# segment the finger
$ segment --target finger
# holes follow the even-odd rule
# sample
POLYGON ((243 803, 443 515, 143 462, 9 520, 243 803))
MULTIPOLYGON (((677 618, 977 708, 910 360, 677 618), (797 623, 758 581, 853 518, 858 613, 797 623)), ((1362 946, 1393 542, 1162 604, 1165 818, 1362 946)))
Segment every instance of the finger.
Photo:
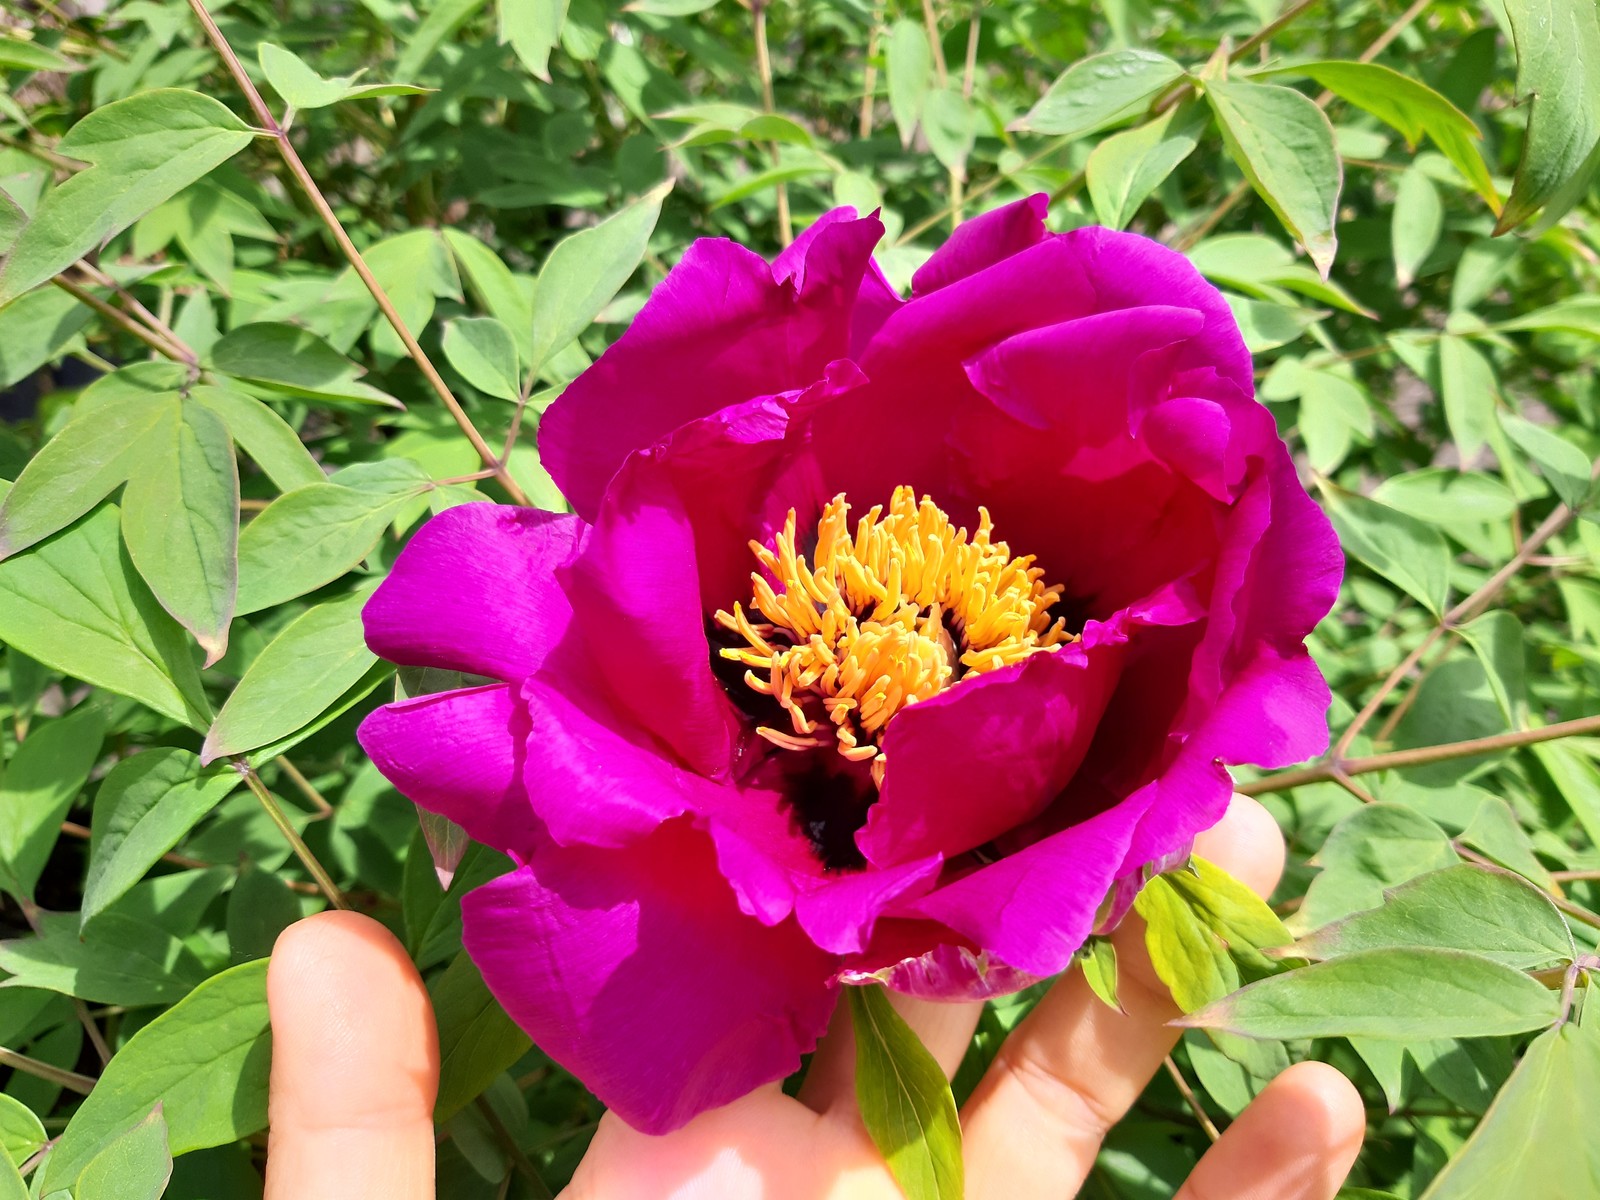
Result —
POLYGON ((1302 1062, 1276 1077, 1205 1155, 1175 1200, 1330 1200, 1339 1190, 1358 1154, 1365 1129, 1365 1112, 1359 1092, 1336 1069, 1319 1062, 1302 1062))
MULTIPOLYGON (((828 1032, 812 1058, 799 1099, 816 1112, 853 1114, 855 1101, 855 1043, 847 996, 842 992, 828 1032)), ((982 1002, 943 1002, 927 1000, 890 992, 890 1002, 944 1069, 947 1078, 953 1077, 967 1050, 983 1008, 982 1002)))
MULTIPOLYGON (((1104 1135, 1137 1098, 1180 1034, 1166 1024, 1179 1013, 1150 965, 1143 941, 1143 923, 1130 915, 1114 936, 1118 962, 1118 996, 1126 1012, 1118 1013, 1097 1000, 1077 970, 1052 989, 1002 1047, 962 1114, 973 1198, 1073 1194, 1091 1168, 1104 1135)), ((1260 894, 1268 894, 1282 872, 1285 852, 1282 836, 1271 816, 1255 801, 1236 796, 1222 821, 1197 839, 1196 852, 1239 878, 1260 894)))
POLYGON ((355 913, 329 911, 296 923, 279 936, 269 967, 267 989, 273 1037, 269 1111, 270 1128, 265 1200, 291 1200, 337 1196, 344 1200, 433 1200, 434 1160, 432 1113, 439 1078, 436 1026, 424 985, 399 942, 377 922, 355 913))

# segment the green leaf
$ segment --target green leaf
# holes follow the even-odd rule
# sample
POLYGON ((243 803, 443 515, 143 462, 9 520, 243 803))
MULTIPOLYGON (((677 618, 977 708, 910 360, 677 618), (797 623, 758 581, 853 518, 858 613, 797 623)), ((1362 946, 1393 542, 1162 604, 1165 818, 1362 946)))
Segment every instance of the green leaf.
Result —
POLYGON ((856 1095, 864 1124, 908 1200, 960 1200, 964 1187, 960 1126, 953 1097, 941 1067, 890 1004, 886 992, 874 984, 847 988, 856 1043, 856 1095))
POLYGON ((441 347, 448 362, 469 384, 488 395, 515 402, 521 396, 517 348, 511 332, 498 320, 492 317, 476 318, 461 317, 446 322, 441 347))
MULTIPOLYGON (((8 1095, 0 1093, 0 1161, 7 1161, 18 1167, 44 1146, 49 1137, 40 1119, 28 1106, 8 1095)), ((4 1192, 0 1189, 0 1197, 4 1197, 4 1192)))
POLYGON ((300 901, 277 873, 247 864, 241 872, 230 894, 226 914, 226 929, 231 957, 235 963, 269 957, 279 935, 303 915, 300 901))
POLYGON ((211 409, 177 394, 163 400, 160 417, 136 446, 132 472, 122 498, 122 532, 131 559, 161 605, 192 634, 206 652, 209 667, 225 654, 237 591, 237 552, 239 497, 237 470, 228 428, 211 409))
POLYGON ((1502 411, 1499 415, 1500 423, 1507 435, 1535 462, 1550 485, 1569 507, 1580 508, 1590 494, 1592 465, 1589 455, 1557 433, 1513 413, 1502 411))
POLYGON ((1302 907, 1286 925, 1296 931, 1312 929, 1355 912, 1381 904, 1386 889, 1433 870, 1453 865, 1460 860, 1446 834, 1433 822, 1413 810, 1392 804, 1375 804, 1362 807, 1336 825, 1313 861, 1324 868, 1309 887, 1302 907))
POLYGON ((126 481, 140 455, 144 436, 161 421, 162 407, 157 396, 138 394, 95 406, 80 406, 73 418, 28 463, 0 507, 0 560, 31 546, 75 522, 126 481))
POLYGON ((211 349, 208 365, 221 372, 291 395, 328 400, 337 400, 402 407, 393 397, 358 380, 363 370, 310 331, 294 326, 269 321, 242 325, 225 334, 211 349))
POLYGON ((533 316, 530 298, 510 270, 491 248, 473 236, 458 229, 445 228, 443 236, 467 285, 484 309, 510 331, 515 340, 519 356, 525 362, 531 362, 533 354, 533 316))
POLYGON ((1448 598, 1451 552, 1440 531, 1415 518, 1355 494, 1326 485, 1323 490, 1330 517, 1346 551, 1388 581, 1401 588, 1436 615, 1442 615, 1448 598))
POLYGON ((377 661, 364 639, 360 612, 371 591, 363 592, 313 607, 290 624, 257 656, 223 707, 207 735, 201 754, 201 763, 251 750, 282 738, 309 722, 358 682, 377 661))
POLYGON ((1516 317, 1497 323, 1491 328, 1502 331, 1566 332, 1600 339, 1600 296, 1579 295, 1534 310, 1516 317))
POLYGON ((891 113, 904 148, 909 148, 922 115, 923 106, 932 80, 932 55, 923 27, 916 21, 902 18, 892 22, 885 40, 886 73, 891 113))
POLYGON ((1434 1180, 1422 1200, 1501 1200, 1513 1196, 1577 1198, 1593 1194, 1600 1185, 1600 1146, 1593 1137, 1591 1116, 1600 1100, 1600 1023, 1591 1016, 1581 1024, 1570 1021, 1535 1038, 1467 1143, 1434 1180))
POLYGON ((1273 972, 1278 965, 1262 955, 1261 951, 1288 945, 1293 939, 1281 920, 1260 896, 1216 865, 1194 856, 1191 871, 1179 870, 1163 876, 1203 923, 1222 941, 1235 961, 1248 971, 1273 972))
POLYGON ((45 194, 0 269, 0 307, 47 280, 242 149, 255 133, 217 100, 193 91, 158 88, 98 108, 75 125, 56 146, 57 153, 91 165, 45 194))
POLYGON ((1396 197, 1391 223, 1391 242, 1397 285, 1402 289, 1410 287, 1421 267, 1437 245, 1443 229, 1443 206, 1436 186, 1425 172, 1414 166, 1400 173, 1396 186, 1396 197))
POLYGON ((0 68, 34 71, 69 72, 79 69, 73 63, 54 50, 36 42, 8 36, 0 36, 0 68))
POLYGON ((1600 91, 1600 10, 1589 0, 1505 0, 1517 52, 1517 91, 1532 107, 1511 194, 1495 228, 1496 235, 1514 229, 1559 196, 1567 207, 1581 197, 1581 190, 1600 160, 1600 107, 1593 99, 1600 91))
MULTIPOLYGON (((94 315, 91 309, 63 290, 52 287, 42 287, 19 297, 0 311, 0 388, 10 388, 67 351, 94 315)), ((0 255, 6 249, 4 194, 0 191, 0 255)))
POLYGON ((1369 112, 1400 132, 1413 149, 1424 135, 1430 137, 1471 186, 1498 213, 1501 201, 1478 146, 1481 134, 1470 118, 1437 92, 1416 79, 1380 64, 1344 61, 1321 61, 1287 66, 1267 73, 1273 75, 1291 74, 1307 76, 1349 102, 1369 112))
POLYGON ((977 129, 975 114, 957 85, 930 90, 925 97, 922 112, 922 124, 929 148, 937 160, 958 178, 965 179, 965 164, 974 144, 977 129))
POLYGON ((1515 968, 1533 968, 1573 959, 1577 953, 1568 924, 1547 896, 1510 872, 1466 863, 1426 874, 1385 892, 1382 906, 1351 915, 1321 929, 1293 945, 1293 955, 1323 960, 1366 950, 1402 947, 1427 947, 1468 951, 1515 968))
POLYGON ((1324 473, 1332 472, 1341 464, 1358 438, 1364 442, 1372 439, 1373 420, 1366 393, 1354 380, 1328 370, 1302 370, 1299 379, 1300 401, 1297 428, 1306 447, 1308 459, 1314 469, 1324 473))
POLYGON ((343 576, 370 554, 395 514, 432 486, 423 475, 404 489, 387 492, 364 491, 330 482, 301 487, 278 498, 244 527, 239 540, 239 591, 237 611, 243 615, 293 599, 343 576))
POLYGON ((1372 499, 1423 521, 1443 526, 1464 523, 1495 523, 1509 520, 1519 507, 1516 497, 1506 485, 1489 475, 1440 467, 1389 476, 1372 491, 1372 499))
POLYGON ((597 225, 566 237, 551 250, 540 271, 534 291, 532 367, 536 370, 585 330, 633 273, 643 257, 660 212, 662 202, 672 186, 670 181, 659 185, 597 225))
POLYGON ((267 962, 260 960, 227 970, 203 982, 179 1003, 136 1032, 112 1059, 92 1092, 79 1107, 43 1169, 44 1193, 71 1186, 104 1143, 137 1122, 157 1101, 163 1105, 173 1155, 239 1140, 263 1129, 267 1122, 267 1088, 271 1046, 265 987, 267 962))
POLYGON ((107 724, 101 706, 89 703, 63 717, 35 727, 17 747, 0 779, 0 888, 21 900, 29 900, 60 834, 61 823, 98 759, 107 724))
POLYGON ((1185 1012, 1194 1012, 1235 990, 1240 984, 1239 972, 1222 939, 1206 925, 1174 885, 1172 875, 1160 875, 1148 881, 1135 899, 1135 909, 1146 923, 1145 942, 1155 972, 1168 989, 1178 1007, 1185 1012))
POLYGON ((39 934, 0 942, 0 967, 13 975, 0 986, 40 988, 98 1003, 131 1006, 174 1003, 204 978, 204 968, 192 952, 167 930, 114 913, 103 914, 89 930, 81 934, 76 913, 41 913, 39 934))
POLYGON ((110 1142, 86 1165, 72 1188, 73 1200, 157 1200, 165 1192, 173 1167, 162 1105, 158 1102, 146 1118, 110 1142))
POLYGON ((1592 842, 1600 842, 1600 768, 1573 743, 1555 740, 1535 744, 1529 748, 1549 776, 1557 791, 1592 842))
POLYGON ((1496 409, 1497 386, 1493 367, 1489 360, 1465 338, 1446 335, 1439 342, 1440 384, 1446 420, 1463 464, 1472 462, 1491 436, 1496 409))
POLYGON ((1203 85, 1229 153, 1256 191, 1306 250, 1323 278, 1327 278, 1338 243, 1334 229, 1343 175, 1342 162, 1335 147, 1332 127, 1322 110, 1303 94, 1291 88, 1237 81, 1210 80, 1203 85))
POLYGON ((1530 1031, 1554 1023, 1559 1007, 1556 994, 1522 972, 1476 954, 1444 949, 1391 948, 1360 951, 1265 979, 1174 1023, 1185 1026, 1220 1030, 1248 1037, 1287 1040, 1349 1036, 1398 1041, 1506 1035, 1530 1031))
POLYGON ((84 926, 122 897, 166 853, 237 786, 242 778, 230 766, 206 771, 192 752, 174 747, 156 747, 131 756, 118 763, 103 780, 95 800, 92 842, 80 916, 84 926))
POLYGON ((0 1160, 0 1200, 29 1200, 29 1190, 16 1165, 9 1159, 0 1160))
POLYGON ((568 0, 497 0, 500 42, 510 44, 522 64, 537 78, 549 83, 548 61, 551 51, 558 43, 568 7, 568 0))
POLYGON ((237 390, 198 384, 189 389, 190 398, 210 410, 222 419, 233 439, 280 490, 285 492, 325 481, 324 471, 292 428, 275 411, 258 399, 237 390))
POLYGON ((1506 610, 1496 610, 1484 614, 1460 627, 1458 631, 1480 660, 1490 688, 1510 728, 1525 726, 1528 708, 1526 682, 1524 632, 1521 622, 1514 612, 1506 610))
POLYGON ((161 609, 129 561, 120 536, 118 509, 109 504, 44 542, 0 563, 0 640, 49 666, 138 701, 163 714, 196 728, 206 728, 211 717, 189 646, 180 627, 161 609))
POLYGON ((1096 215, 1104 226, 1124 230, 1150 194, 1196 149, 1201 131, 1193 116, 1202 110, 1189 104, 1144 125, 1102 139, 1090 155, 1085 168, 1087 185, 1096 215))
POLYGON ((442 1125, 488 1088, 492 1081, 524 1055, 533 1044, 526 1034, 510 1019, 485 986, 478 968, 464 951, 431 983, 430 992, 439 1031, 440 1079, 434 1114, 435 1123, 442 1125))
POLYGON ((379 84, 357 84, 361 71, 349 76, 326 78, 322 76, 291 51, 267 42, 261 42, 258 48, 258 58, 263 72, 275 91, 294 110, 308 110, 324 107, 345 100, 384 96, 422 94, 432 90, 405 83, 379 84))
POLYGON ((1123 1011, 1117 991, 1118 975, 1117 959, 1114 944, 1108 937, 1091 937, 1076 957, 1091 991, 1107 1006, 1119 1012, 1123 1011))
POLYGON ((1120 49, 1086 58, 1076 63, 1054 81, 1030 112, 1012 126, 1015 130, 1069 137, 1081 137, 1134 114, 1184 75, 1183 67, 1163 55, 1143 49, 1120 49))

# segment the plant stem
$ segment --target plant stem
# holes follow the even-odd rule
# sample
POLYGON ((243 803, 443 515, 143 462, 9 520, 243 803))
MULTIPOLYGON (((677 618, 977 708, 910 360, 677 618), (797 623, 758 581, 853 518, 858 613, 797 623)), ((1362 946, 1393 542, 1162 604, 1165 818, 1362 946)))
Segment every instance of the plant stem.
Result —
POLYGON ((243 93, 262 129, 272 137, 288 170, 305 195, 436 395, 510 498, 517 504, 528 504, 527 497, 505 469, 409 329, 344 228, 283 129, 273 116, 233 49, 215 23, 202 0, 189 0, 189 4, 227 69, 243 93))
MULTIPOLYGON (((764 112, 771 115, 775 110, 772 69, 769 50, 766 18, 767 0, 752 0, 752 8, 757 69, 761 86, 764 112)), ((793 242, 793 228, 785 182, 778 181, 775 189, 779 242, 786 247, 793 242)), ((778 166, 779 145, 775 141, 767 144, 774 168, 778 166)))
POLYGON ((146 324, 163 339, 178 350, 183 361, 190 366, 198 366, 198 356, 165 320, 153 313, 138 300, 136 296, 89 260, 83 259, 76 264, 77 269, 90 278, 94 283, 112 290, 131 313, 146 324))
POLYGON ((491 1132, 515 1169, 523 1175, 536 1196, 543 1200, 553 1200, 553 1195, 533 1164, 519 1146, 486 1098, 480 1095, 475 1101, 476 1106, 490 1128, 491 1132))
POLYGON ((1215 1143, 1219 1140, 1220 1134, 1216 1126, 1204 1109, 1198 1097, 1185 1078, 1170 1053, 1163 1062, 1166 1070, 1211 1142, 1215 1143))
MULTIPOLYGON (((1341 759, 1390 694, 1437 642, 1463 622, 1471 619, 1483 611, 1526 564, 1548 541, 1571 523, 1578 513, 1572 508, 1562 503, 1525 540, 1514 556, 1482 585, 1444 615, 1441 621, 1386 677, 1337 741, 1330 755, 1335 762, 1341 759)), ((1591 467, 1591 479, 1600 478, 1600 461, 1591 467)))
MULTIPOLYGON (((1304 13, 1322 2, 1322 0, 1300 0, 1242 42, 1227 55, 1230 63, 1239 61, 1270 40, 1304 13)), ((1157 97, 1150 109, 1150 116, 1159 116, 1196 94, 1192 82, 1184 81, 1157 97)))
POLYGON ((351 907, 331 877, 312 853, 297 830, 291 825, 278 802, 270 793, 254 770, 243 757, 235 757, 233 764, 303 865, 316 882, 320 891, 334 908, 345 909, 351 907))
POLYGON ((1445 744, 1407 749, 1340 761, 1329 760, 1241 784, 1236 789, 1247 796, 1273 793, 1316 782, 1337 781, 1339 776, 1356 776, 1380 771, 1425 765, 1530 745, 1571 736, 1600 733, 1600 716, 1590 716, 1533 729, 1521 730, 1445 744))
POLYGON ((877 78, 877 69, 874 60, 881 33, 883 6, 881 0, 874 9, 867 47, 858 123, 858 137, 864 140, 873 134, 874 102, 877 78))
POLYGON ((88 1076, 60 1068, 0 1046, 0 1066, 5 1066, 40 1078, 64 1088, 86 1095, 93 1090, 96 1080, 88 1076))
POLYGON ((57 275, 52 281, 56 286, 95 311, 115 325, 144 343, 161 355, 177 362, 194 365, 194 359, 185 357, 182 350, 168 342, 156 332, 81 286, 57 275))
MULTIPOLYGON (((332 817, 335 811, 333 807, 294 764, 284 756, 279 756, 276 760, 277 764, 291 780, 304 797, 318 809, 320 818, 332 817)), ((487 472, 474 477, 479 478, 487 477, 487 472)))

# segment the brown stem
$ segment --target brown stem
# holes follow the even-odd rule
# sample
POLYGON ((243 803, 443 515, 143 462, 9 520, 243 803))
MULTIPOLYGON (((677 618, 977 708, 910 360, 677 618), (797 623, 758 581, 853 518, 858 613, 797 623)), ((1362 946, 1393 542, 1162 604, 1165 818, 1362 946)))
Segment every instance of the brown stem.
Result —
POLYGON ((981 8, 976 6, 970 20, 963 72, 962 94, 964 99, 970 100, 974 89, 978 49, 979 45, 981 20, 981 8))
POLYGON ((1214 1143, 1220 1139, 1220 1133, 1170 1054, 1164 1060, 1165 1068, 1210 1141, 1214 1143))
POLYGON ((1279 792, 1310 783, 1338 780, 1339 775, 1354 776, 1385 770, 1412 767, 1500 751, 1562 738, 1600 732, 1600 716, 1589 716, 1533 729, 1527 729, 1439 745, 1400 750, 1341 761, 1326 761, 1241 784, 1237 790, 1249 796, 1279 792))
POLYGON ((99 286, 110 288, 127 309, 180 352, 183 361, 192 366, 198 364, 198 356, 171 327, 165 320, 153 313, 131 292, 89 260, 83 259, 76 264, 77 268, 99 286))
POLYGON ((863 140, 870 138, 873 130, 874 102, 877 77, 877 68, 873 61, 880 38, 882 6, 881 2, 874 10, 873 23, 869 34, 863 80, 863 88, 859 111, 858 136, 863 140))
MULTIPOLYGON (((1471 619, 1485 610, 1510 581, 1547 542, 1575 519, 1577 511, 1562 503, 1524 541, 1516 554, 1481 586, 1445 614, 1441 622, 1390 672, 1338 740, 1330 756, 1335 761, 1341 759, 1389 695, 1436 643, 1460 624, 1471 619)), ((1600 460, 1591 467, 1591 481, 1600 477, 1600 460)))
POLYGON ((271 794, 249 763, 240 756, 231 760, 250 789, 325 897, 335 908, 348 909, 350 905, 330 876, 311 851, 299 833, 289 822, 277 800, 271 794))
MULTIPOLYGON (((764 112, 771 115, 775 110, 772 69, 769 50, 766 18, 767 0, 753 0, 754 37, 758 74, 761 85, 764 112)), ((786 247, 793 242, 793 228, 788 199, 786 184, 779 180, 775 189, 779 242, 786 247)), ((774 168, 778 166, 779 145, 776 141, 767 144, 774 168)))
POLYGON ((0 1046, 0 1066, 5 1066, 40 1078, 64 1088, 86 1095, 93 1090, 96 1080, 88 1076, 60 1068, 0 1046))
POLYGON ((194 359, 185 357, 184 352, 132 317, 81 286, 57 275, 52 281, 55 285, 98 313, 107 320, 144 343, 161 355, 177 362, 193 365, 194 359))
POLYGON ((948 71, 937 26, 937 19, 933 6, 932 0, 922 0, 922 8, 926 33, 934 63, 938 85, 942 89, 948 85, 948 71))
POLYGON ((1600 870, 1572 870, 1568 871, 1553 871, 1549 873, 1550 878, 1558 882, 1583 882, 1600 880, 1600 870))
POLYGON ((215 23, 202 0, 189 0, 190 7, 247 101, 259 124, 271 137, 289 171, 416 364, 421 373, 487 467, 495 471, 495 478, 515 503, 528 504, 527 497, 505 469, 409 329, 362 256, 298 154, 285 130, 278 124, 229 43, 215 23))
MULTIPOLYGON (((300 771, 285 756, 279 756, 276 760, 277 764, 301 793, 318 811, 320 819, 334 816, 334 808, 300 771)), ((486 472, 475 477, 480 478, 486 477, 490 473, 486 472)))

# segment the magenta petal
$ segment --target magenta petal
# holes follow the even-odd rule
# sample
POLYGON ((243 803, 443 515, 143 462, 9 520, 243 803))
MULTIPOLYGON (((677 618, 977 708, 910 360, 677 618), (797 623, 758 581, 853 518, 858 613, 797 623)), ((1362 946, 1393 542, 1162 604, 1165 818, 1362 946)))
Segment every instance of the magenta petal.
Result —
POLYGON ((544 464, 578 513, 591 519, 598 511, 605 486, 631 452, 649 447, 681 425, 747 399, 806 387, 817 379, 828 362, 848 355, 852 331, 852 307, 869 270, 871 249, 883 232, 878 219, 829 220, 785 264, 780 279, 762 258, 728 241, 705 239, 693 243, 622 337, 551 406, 541 420, 539 447, 544 464))
POLYGON ((1144 810, 1141 804, 1132 798, 1107 811, 1082 821, 940 888, 909 906, 910 912, 944 923, 1014 968, 1043 977, 1063 971, 1095 926, 1096 914, 1124 860, 1135 829, 1144 810))
POLYGON ((648 835, 665 821, 707 805, 719 786, 683 768, 624 716, 620 716, 596 690, 583 688, 570 678, 554 679, 534 675, 521 687, 530 722, 522 774, 532 806, 554 839, 563 845, 622 846, 648 835))
POLYGON ((535 671, 566 631, 572 609, 552 572, 573 557, 585 527, 576 517, 522 507, 468 503, 438 514, 420 528, 403 550, 389 574, 362 612, 367 644, 379 656, 401 664, 467 672, 514 682, 535 671))
POLYGON ((881 795, 856 840, 867 860, 882 867, 936 853, 951 856, 980 846, 1039 814, 1065 785, 1082 760, 1118 677, 1122 656, 1121 644, 1106 644, 1089 651, 1078 644, 1031 656, 1021 663, 966 680, 962 685, 903 710, 888 723, 884 745, 887 762, 881 795))
POLYGON ((944 858, 936 854, 888 868, 828 874, 818 877, 802 889, 794 905, 797 922, 817 945, 834 953, 849 954, 861 951, 871 936, 877 917, 893 903, 905 901, 928 891, 938 876, 944 858))
POLYGON ((1038 193, 963 222, 915 274, 912 281, 913 296, 920 297, 964 278, 1025 250, 1045 237, 1044 219, 1048 206, 1048 195, 1038 193))
POLYGON ((413 802, 458 824, 474 839, 521 858, 533 850, 537 822, 522 784, 522 752, 528 729, 528 716, 507 685, 496 685, 429 695, 380 707, 363 720, 357 735, 360 745, 387 780, 413 802))
POLYGON ((577 1076, 628 1124, 657 1135, 793 1071, 825 1030, 833 1008, 832 961, 790 923, 770 929, 742 914, 719 875, 704 837, 679 823, 626 850, 542 850, 530 865, 467 894, 463 902, 464 942, 494 995, 541 1049, 577 1076))
POLYGON ((645 453, 629 461, 606 493, 601 518, 592 530, 582 554, 559 575, 581 619, 577 623, 591 662, 608 684, 616 709, 637 727, 654 733, 691 768, 713 779, 727 775, 739 733, 739 719, 713 672, 700 591, 693 529, 670 482, 645 453))

